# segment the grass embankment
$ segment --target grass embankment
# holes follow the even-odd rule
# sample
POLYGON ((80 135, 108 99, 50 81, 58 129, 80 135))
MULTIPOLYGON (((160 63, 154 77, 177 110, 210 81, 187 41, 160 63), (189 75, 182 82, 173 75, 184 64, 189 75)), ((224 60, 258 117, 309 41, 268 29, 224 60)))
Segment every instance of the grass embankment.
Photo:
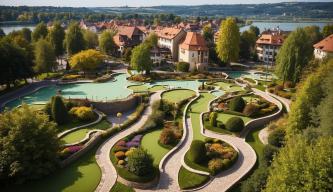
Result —
POLYGON ((2 186, 1 191, 8 192, 12 191, 19 192, 46 192, 44 191, 53 192, 60 192, 58 191, 67 192, 72 192, 76 191, 85 192, 91 192, 95 190, 100 181, 101 175, 101 171, 95 160, 95 155, 98 145, 92 149, 76 161, 63 168, 59 169, 54 173, 50 175, 37 180, 29 181, 27 183, 20 185, 2 186))
POLYGON ((94 125, 90 126, 86 128, 83 128, 70 133, 61 138, 61 141, 65 143, 66 144, 68 144, 80 141, 83 139, 90 130, 98 129, 100 130, 104 130, 108 129, 111 125, 107 120, 102 120, 102 121, 94 125))
POLYGON ((133 92, 147 92, 147 91, 151 92, 155 92, 160 90, 164 90, 166 88, 162 85, 158 85, 150 87, 146 85, 134 85, 130 86, 127 88, 133 90, 133 92))
POLYGON ((112 188, 110 192, 134 192, 134 189, 119 182, 116 182, 114 186, 112 188))
POLYGON ((178 174, 178 183, 181 189, 189 189, 198 187, 202 185, 208 181, 210 177, 205 175, 200 175, 189 171, 183 167, 182 166, 178 174))
POLYGON ((196 93, 194 91, 185 89, 181 89, 177 90, 174 90, 168 91, 162 94, 162 99, 166 100, 172 103, 178 103, 195 95, 196 93))

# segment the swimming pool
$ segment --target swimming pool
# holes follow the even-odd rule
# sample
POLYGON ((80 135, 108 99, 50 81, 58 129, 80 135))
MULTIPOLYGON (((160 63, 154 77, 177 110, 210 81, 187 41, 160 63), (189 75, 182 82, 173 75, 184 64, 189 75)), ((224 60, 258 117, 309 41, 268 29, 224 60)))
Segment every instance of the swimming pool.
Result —
MULTIPOLYGON (((108 100, 122 99, 127 97, 134 92, 126 87, 133 85, 146 85, 147 87, 151 87, 157 85, 164 85, 168 89, 177 88, 181 88, 195 90, 203 83, 197 80, 163 80, 157 81, 150 83, 140 83, 129 81, 126 78, 129 76, 126 74, 119 74, 115 76, 115 80, 110 81, 103 83, 82 83, 59 85, 53 85, 48 87, 42 88, 35 92, 26 96, 14 100, 7 103, 4 107, 12 108, 18 106, 23 103, 29 104, 40 103, 45 103, 50 100, 51 97, 57 94, 57 92, 61 91, 61 95, 66 98, 75 98, 88 99, 102 101, 108 100)), ((237 78, 246 75, 251 75, 251 73, 244 71, 231 71, 227 73, 233 78, 237 78)), ((222 93, 219 92, 214 94, 220 95, 222 93)))

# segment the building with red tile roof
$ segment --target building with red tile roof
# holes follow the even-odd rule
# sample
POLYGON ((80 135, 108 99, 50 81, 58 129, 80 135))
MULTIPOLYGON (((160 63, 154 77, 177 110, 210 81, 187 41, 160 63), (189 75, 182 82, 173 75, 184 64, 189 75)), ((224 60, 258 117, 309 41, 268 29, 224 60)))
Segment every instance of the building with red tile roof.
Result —
POLYGON ((132 48, 141 43, 142 43, 145 37, 145 35, 138 27, 132 26, 117 26, 116 29, 117 32, 116 35, 114 35, 113 39, 118 48, 119 53, 123 53, 124 49, 130 47, 132 48))
POLYGON ((329 58, 333 58, 333 34, 331 34, 331 35, 327 37, 321 41, 312 46, 314 47, 314 54, 315 58, 320 59, 329 58))
POLYGON ((162 48, 169 48, 172 56, 172 60, 176 61, 178 60, 178 56, 179 44, 182 42, 186 35, 186 33, 182 28, 172 27, 167 27, 163 28, 157 28, 153 31, 157 34, 158 38, 158 46, 162 48))
POLYGON ((196 32, 187 32, 185 40, 180 44, 179 49, 179 62, 186 62, 190 64, 190 71, 199 70, 203 70, 207 69, 208 65, 208 57, 209 53, 205 40, 201 34, 196 32))

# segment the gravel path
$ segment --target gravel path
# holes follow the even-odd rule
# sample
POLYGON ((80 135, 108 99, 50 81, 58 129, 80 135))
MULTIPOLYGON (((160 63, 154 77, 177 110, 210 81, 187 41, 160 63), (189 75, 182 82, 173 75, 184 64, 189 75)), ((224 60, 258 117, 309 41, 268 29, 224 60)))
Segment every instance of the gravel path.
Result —
POLYGON ((150 104, 144 112, 139 121, 134 124, 125 130, 111 137, 104 142, 98 149, 95 156, 97 163, 101 169, 102 173, 101 181, 100 182, 95 191, 98 192, 109 192, 115 183, 117 179, 117 172, 110 159, 110 151, 114 144, 119 140, 135 131, 142 127, 142 126, 146 121, 149 115, 151 114, 152 110, 152 103, 160 99, 160 96, 161 92, 157 92, 152 95, 150 100, 150 104))

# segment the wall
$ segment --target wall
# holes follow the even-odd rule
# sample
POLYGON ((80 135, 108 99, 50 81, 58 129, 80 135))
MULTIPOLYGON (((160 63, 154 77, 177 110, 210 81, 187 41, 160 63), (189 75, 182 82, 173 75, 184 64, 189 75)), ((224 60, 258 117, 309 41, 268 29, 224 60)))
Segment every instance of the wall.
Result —
POLYGON ((136 107, 140 101, 140 97, 135 95, 130 95, 130 96, 124 99, 115 100, 108 102, 91 102, 94 107, 100 111, 107 115, 111 114, 115 114, 119 112, 121 112, 122 113, 130 110, 136 108, 136 107))

